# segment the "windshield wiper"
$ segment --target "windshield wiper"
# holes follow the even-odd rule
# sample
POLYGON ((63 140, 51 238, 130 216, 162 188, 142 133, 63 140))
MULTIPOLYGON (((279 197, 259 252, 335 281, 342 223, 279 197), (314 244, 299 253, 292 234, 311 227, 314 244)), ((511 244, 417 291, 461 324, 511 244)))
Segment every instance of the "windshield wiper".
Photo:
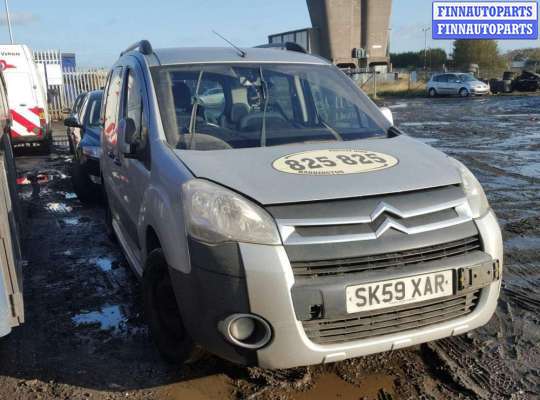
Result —
POLYGON ((196 125, 196 122, 198 107, 201 102, 199 98, 199 92, 200 86, 202 79, 203 73, 202 69, 199 74, 194 97, 194 102, 190 119, 189 127, 188 132, 190 135, 189 144, 188 148, 191 149, 193 144, 196 125))
POLYGON ((259 71, 261 83, 261 89, 262 87, 261 94, 264 102, 263 109, 263 116, 261 128, 260 147, 266 147, 266 114, 269 101, 269 95, 268 84, 264 79, 262 67, 263 66, 259 66, 259 71))
POLYGON ((322 125, 328 130, 330 131, 337 141, 343 141, 343 139, 341 135, 334 129, 330 126, 322 119, 317 110, 316 114, 317 118, 322 125))

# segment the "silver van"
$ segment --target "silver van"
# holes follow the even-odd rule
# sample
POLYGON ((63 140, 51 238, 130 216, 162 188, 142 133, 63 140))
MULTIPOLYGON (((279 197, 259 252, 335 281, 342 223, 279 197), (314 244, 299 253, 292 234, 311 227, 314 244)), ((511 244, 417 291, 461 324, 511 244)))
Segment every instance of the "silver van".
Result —
POLYGON ((490 93, 490 86, 474 77, 473 75, 464 73, 446 73, 442 74, 435 74, 431 77, 426 86, 427 92, 430 97, 435 97, 439 95, 458 95, 461 97, 468 97, 474 95, 486 95, 490 93))
POLYGON ((163 356, 172 361, 189 361, 200 348, 233 362, 270 368, 283 368, 332 362, 400 348, 463 333, 487 323, 495 311, 501 283, 503 251, 500 227, 479 182, 463 164, 400 132, 353 82, 328 61, 296 51, 262 48, 191 48, 155 49, 145 40, 126 49, 113 67, 104 94, 101 168, 107 200, 107 228, 118 240, 133 270, 142 280, 144 307, 151 332, 163 356))

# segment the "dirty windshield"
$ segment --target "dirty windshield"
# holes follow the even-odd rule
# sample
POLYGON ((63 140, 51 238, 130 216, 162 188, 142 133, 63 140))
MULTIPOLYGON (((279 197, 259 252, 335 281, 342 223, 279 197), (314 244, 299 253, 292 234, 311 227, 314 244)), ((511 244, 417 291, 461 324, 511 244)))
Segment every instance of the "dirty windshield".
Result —
POLYGON ((347 141, 386 136, 385 122, 371 102, 358 90, 353 87, 354 83, 346 76, 332 67, 311 65, 279 64, 233 64, 229 65, 210 65, 158 67, 152 71, 167 139, 172 146, 181 149, 208 150, 272 146, 299 143, 327 141, 347 141))

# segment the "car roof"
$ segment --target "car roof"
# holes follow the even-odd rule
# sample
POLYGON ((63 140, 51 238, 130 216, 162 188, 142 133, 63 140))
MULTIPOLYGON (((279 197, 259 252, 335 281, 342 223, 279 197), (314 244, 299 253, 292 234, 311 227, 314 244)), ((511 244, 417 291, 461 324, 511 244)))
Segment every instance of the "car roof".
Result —
POLYGON ((231 47, 183 47, 181 48, 172 48, 154 49, 153 53, 156 57, 150 55, 146 56, 150 66, 161 65, 195 64, 206 63, 290 63, 305 64, 332 65, 326 60, 319 57, 299 52, 270 48, 242 48, 241 50, 245 52, 245 56, 241 57, 238 51, 231 47))

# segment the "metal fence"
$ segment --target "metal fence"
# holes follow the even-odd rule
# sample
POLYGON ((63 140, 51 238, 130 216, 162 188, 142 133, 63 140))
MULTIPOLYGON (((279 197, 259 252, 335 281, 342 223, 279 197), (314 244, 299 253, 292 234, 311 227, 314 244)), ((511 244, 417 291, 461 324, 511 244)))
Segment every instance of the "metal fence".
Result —
POLYGON ((49 85, 49 113, 53 119, 58 120, 62 118, 65 109, 71 107, 78 95, 84 92, 100 89, 104 87, 109 70, 98 68, 92 69, 63 70, 63 85, 49 85))
POLYGON ((63 118, 63 111, 68 108, 71 108, 78 95, 84 92, 100 89, 105 85, 108 70, 101 68, 92 68, 88 69, 74 68, 66 68, 62 61, 63 54, 58 50, 33 51, 34 60, 48 89, 49 113, 54 120, 58 120, 63 118))

